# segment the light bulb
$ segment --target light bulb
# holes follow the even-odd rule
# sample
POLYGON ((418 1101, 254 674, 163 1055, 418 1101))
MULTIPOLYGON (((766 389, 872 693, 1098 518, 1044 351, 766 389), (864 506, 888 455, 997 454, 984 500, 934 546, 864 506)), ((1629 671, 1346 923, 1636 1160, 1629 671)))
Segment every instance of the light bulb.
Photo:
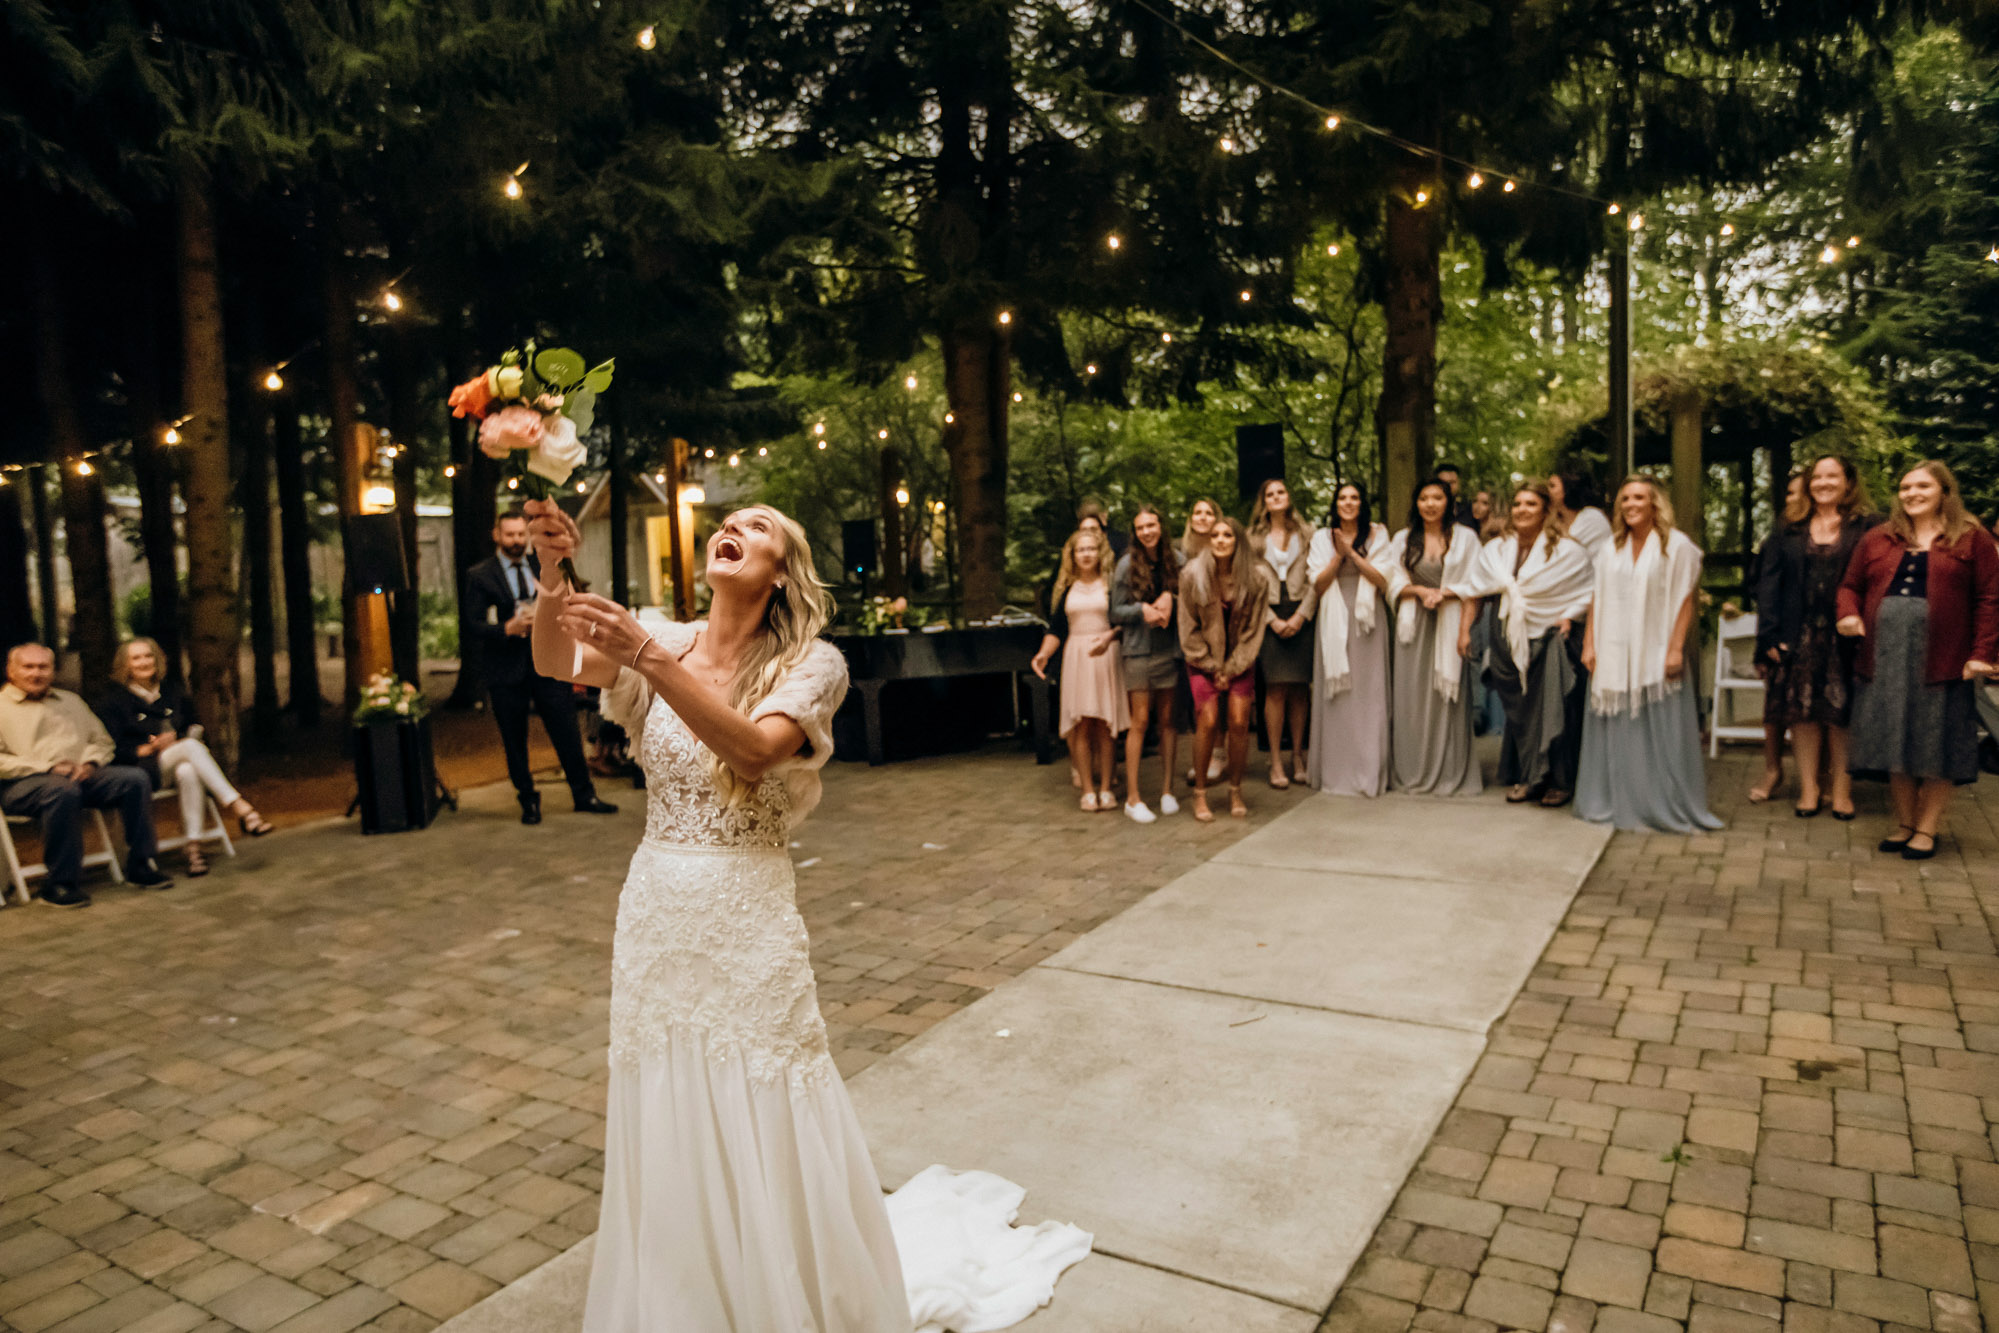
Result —
POLYGON ((1511 193, 1516 191, 1516 181, 1508 180, 1503 183, 1502 190, 1506 193, 1511 193))
POLYGON ((1724 223, 1719 230, 1722 237, 1732 237, 1735 233, 1735 229, 1731 223, 1724 223))
POLYGON ((905 378, 904 383, 906 389, 912 391, 916 390, 918 386, 918 380, 916 376, 912 374, 905 378))
POLYGON ((708 459, 712 459, 716 457, 716 450, 711 447, 704 449, 704 458, 708 459))
POLYGON ((910 501, 910 494, 906 487, 898 487, 895 493, 895 498, 898 505, 907 505, 910 501))
POLYGON ((1994 245, 1985 258, 1987 262, 1999 264, 1999 245, 1994 245))
POLYGON ((1106 238, 1107 247, 1112 250, 1118 250, 1121 246, 1121 239, 1117 234, 1112 234, 1106 238))
POLYGON ((1338 128, 1340 124, 1340 118, 1337 114, 1328 116, 1325 122, 1325 128, 1330 131, 1338 128))
POLYGON ((458 470, 455 465, 448 465, 443 469, 443 474, 447 479, 454 478, 457 474, 458 470))
POLYGON ((1239 294, 1239 298, 1243 303, 1251 302, 1253 294, 1250 290, 1244 289, 1239 294))
POLYGON ((825 426, 822 421, 821 423, 816 423, 813 427, 813 433, 817 436, 824 436, 825 432, 825 426))
POLYGON ((640 49, 648 51, 653 50, 657 42, 655 27, 648 24, 637 33, 637 44, 640 49))
POLYGON ((767 457, 769 451, 767 446, 760 446, 757 451, 757 456, 761 458, 767 457))
POLYGON ((1828 244, 1822 251, 1820 255, 1821 262, 1829 264, 1837 262, 1841 255, 1841 251, 1836 245, 1828 244))
POLYGON ((577 493, 582 494, 587 492, 587 484, 581 480, 576 483, 576 489, 577 493))
POLYGON ((1429 191, 1420 189, 1415 193, 1414 200, 1415 206, 1420 207, 1424 206, 1429 200, 1429 191))
POLYGON ((1337 257, 1340 253, 1341 247, 1336 243, 1332 243, 1327 246, 1327 253, 1329 257, 1337 257))
POLYGON ((1608 205, 1607 211, 1609 215, 1615 216, 1621 213, 1621 205, 1614 202, 1608 205))
POLYGON ((705 503, 705 489, 696 483, 681 487, 680 496, 682 502, 691 506, 705 503))
POLYGON ((1224 136, 1219 141, 1220 150, 1225 153, 1232 153, 1235 149, 1235 142, 1232 137, 1224 136))
POLYGON ((1481 173, 1477 171, 1470 172, 1467 182, 1469 188, 1475 190, 1481 188, 1484 182, 1484 178, 1481 173))
POLYGON ((389 509, 395 507, 396 497, 393 488, 385 485, 376 485, 366 488, 362 498, 363 505, 376 510, 389 509))
POLYGON ((827 447, 827 443, 823 438, 817 441, 817 449, 824 451, 827 447))
POLYGON ((391 312, 401 311, 403 304, 401 298, 391 290, 385 290, 383 297, 383 304, 391 312))
POLYGON ((263 386, 266 390, 273 392, 281 391, 284 386, 284 380, 275 368, 264 377, 263 386))
POLYGON ((741 462, 740 455, 735 453, 731 453, 728 458, 727 462, 729 467, 739 467, 741 462))
POLYGON ((1162 331, 1160 336, 1163 344, 1170 344, 1173 340, 1173 335, 1167 331, 1162 331))
POLYGON ((174 426, 167 426, 162 435, 162 442, 166 445, 171 446, 179 444, 182 438, 179 431, 174 426))
POLYGON ((503 193, 508 199, 517 200, 522 197, 523 189, 518 178, 510 175, 505 180, 503 187, 503 193))
POLYGON ((1012 321, 1012 315, 1010 311, 1001 311, 998 316, 998 322, 1002 325, 1009 325, 1012 321))
POLYGON ((665 472, 655 472, 655 483, 663 485, 667 480, 665 472))
POLYGON ((887 440, 891 434, 885 427, 877 431, 878 439, 887 440))
POLYGON ((943 418, 945 425, 950 425, 955 424, 955 413, 951 412, 947 412, 943 418))
POLYGON ((1644 218, 1642 214, 1633 214, 1630 219, 1629 224, 1629 231, 1636 232, 1642 230, 1644 223, 1644 218))
POLYGON ((1858 248, 1862 243, 1862 238, 1857 235, 1849 236, 1846 246, 1850 249, 1858 248))
POLYGON ((507 489, 514 490, 518 489, 519 483, 519 478, 509 478, 507 481, 507 489))
POLYGON ((1085 371, 1086 375, 1093 376, 1098 373, 1098 368, 1096 364, 1092 363, 1085 366, 1085 371))
POLYGON ((87 477, 93 475, 95 470, 91 464, 86 460, 79 460, 76 466, 76 472, 78 476, 87 477))

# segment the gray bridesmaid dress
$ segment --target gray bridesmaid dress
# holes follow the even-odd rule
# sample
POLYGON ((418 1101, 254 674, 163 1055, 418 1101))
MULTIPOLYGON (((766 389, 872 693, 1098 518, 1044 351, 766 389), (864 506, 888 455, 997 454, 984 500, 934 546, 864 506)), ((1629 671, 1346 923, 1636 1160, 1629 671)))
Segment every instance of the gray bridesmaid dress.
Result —
MULTIPOLYGON (((1434 688, 1436 646, 1443 614, 1417 606, 1417 631, 1411 644, 1395 638, 1391 689, 1393 708, 1392 741, 1393 780, 1396 791, 1439 796, 1477 796, 1483 789, 1482 779, 1473 741, 1470 693, 1466 685, 1469 667, 1461 674, 1459 698, 1449 703, 1434 688)), ((1443 561, 1423 559, 1411 571, 1411 580, 1417 587, 1441 587, 1443 561)), ((1395 617, 1390 615, 1386 628, 1394 634, 1395 617)))
POLYGON ((1389 646, 1394 636, 1394 620, 1378 605, 1374 632, 1362 636, 1355 625, 1353 610, 1360 595, 1381 596, 1351 565, 1343 565, 1325 596, 1341 596, 1348 612, 1348 655, 1352 686, 1330 701, 1324 697, 1324 663, 1318 658, 1317 629, 1310 630, 1315 660, 1313 679, 1308 773, 1311 785, 1319 790, 1339 795, 1378 796, 1388 786, 1390 729, 1389 646))

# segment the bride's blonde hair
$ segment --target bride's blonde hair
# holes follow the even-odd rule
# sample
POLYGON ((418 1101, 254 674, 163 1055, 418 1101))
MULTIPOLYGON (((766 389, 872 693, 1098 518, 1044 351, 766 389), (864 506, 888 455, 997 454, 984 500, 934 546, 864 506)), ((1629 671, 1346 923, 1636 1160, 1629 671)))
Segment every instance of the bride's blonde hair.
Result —
MULTIPOLYGON (((833 616, 828 586, 817 574, 806 532, 796 521, 769 505, 747 506, 770 515, 785 544, 774 587, 766 604, 761 631, 744 653, 730 687, 729 704, 747 717, 771 694, 789 671, 799 667, 833 616)), ((734 806, 748 798, 754 788, 718 757, 712 757, 710 771, 725 805, 734 806)))

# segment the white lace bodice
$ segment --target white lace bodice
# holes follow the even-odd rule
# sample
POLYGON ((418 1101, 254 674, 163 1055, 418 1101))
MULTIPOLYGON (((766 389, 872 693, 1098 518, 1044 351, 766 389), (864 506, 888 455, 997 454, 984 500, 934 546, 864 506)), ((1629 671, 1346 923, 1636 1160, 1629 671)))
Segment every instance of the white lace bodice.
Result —
MULTIPOLYGON (((738 805, 726 806, 713 782, 710 751, 635 672, 626 671, 604 700, 605 716, 633 733, 634 752, 647 778, 647 829, 620 897, 613 956, 611 1060, 624 1068, 695 1047, 717 1066, 737 1064, 758 1083, 836 1080, 818 1004, 806 930, 795 904, 795 883, 786 848, 787 833, 819 800, 819 769, 831 755, 830 720, 846 690, 845 662, 830 644, 819 643, 752 716, 788 715, 807 733, 806 749, 764 777, 738 805)), ((691 646, 697 626, 650 625, 662 647, 679 654, 691 646)))

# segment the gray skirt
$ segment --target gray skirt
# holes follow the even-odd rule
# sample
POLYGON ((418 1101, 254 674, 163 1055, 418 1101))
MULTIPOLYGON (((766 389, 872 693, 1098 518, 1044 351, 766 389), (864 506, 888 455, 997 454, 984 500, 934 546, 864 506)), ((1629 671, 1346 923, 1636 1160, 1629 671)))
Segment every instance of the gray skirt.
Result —
MULTIPOLYGON (((1315 634, 1312 617, 1307 617, 1296 634, 1287 639, 1276 634, 1267 627, 1260 647, 1258 659, 1266 685, 1310 683, 1313 674, 1315 634)), ((1287 602, 1272 610, 1272 623, 1280 618, 1279 609, 1287 616, 1297 609, 1297 602, 1287 602)))
POLYGON ((1892 595, 1882 600, 1874 629, 1874 678, 1857 681, 1849 743, 1849 769, 1857 775, 1880 780, 1893 773, 1920 780, 1940 779, 1963 785, 1978 780, 1975 686, 1963 679, 1935 684, 1927 683, 1928 605, 1925 598, 1892 595))

